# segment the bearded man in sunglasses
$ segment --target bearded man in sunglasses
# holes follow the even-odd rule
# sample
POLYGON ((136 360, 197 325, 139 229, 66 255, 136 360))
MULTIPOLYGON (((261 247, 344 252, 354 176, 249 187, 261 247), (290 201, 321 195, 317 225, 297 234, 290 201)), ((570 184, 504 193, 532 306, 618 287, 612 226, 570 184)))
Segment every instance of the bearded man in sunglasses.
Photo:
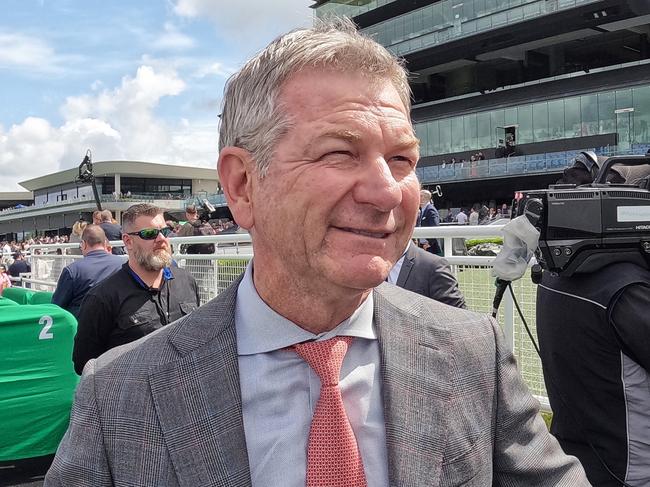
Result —
POLYGON ((172 259, 170 246, 167 237, 171 231, 167 226, 160 208, 150 204, 137 204, 130 207, 122 216, 123 240, 128 253, 128 260, 119 271, 92 288, 85 297, 79 312, 77 333, 74 340, 73 359, 76 373, 80 374, 87 362, 112 348, 138 339, 190 313, 199 306, 199 294, 195 279, 185 270, 177 267, 171 268, 172 259))

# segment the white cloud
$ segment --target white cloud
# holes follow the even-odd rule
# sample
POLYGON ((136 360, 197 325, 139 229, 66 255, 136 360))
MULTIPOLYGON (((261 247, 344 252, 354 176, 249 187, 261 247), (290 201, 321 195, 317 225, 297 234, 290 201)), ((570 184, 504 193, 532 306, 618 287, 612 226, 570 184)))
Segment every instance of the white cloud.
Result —
POLYGON ((192 75, 192 77, 199 78, 204 78, 208 76, 213 76, 226 77, 232 74, 235 71, 231 68, 227 68, 222 65, 222 63, 217 62, 213 63, 199 66, 192 75))
POLYGON ((4 68, 19 69, 27 69, 41 71, 50 71, 58 69, 57 64, 57 57, 53 48, 48 45, 45 41, 19 33, 0 33, 0 69, 4 68))
POLYGON ((20 125, 14 125, 5 133, 0 127, 0 172, 3 176, 0 180, 0 188, 12 191, 25 189, 17 187, 17 182, 52 172, 59 168, 59 162, 65 150, 63 142, 59 140, 57 130, 50 125, 48 121, 41 118, 28 117, 20 125))
MULTIPOLYGON (((176 122, 166 123, 156 116, 155 110, 162 98, 180 94, 185 88, 185 84, 174 71, 157 71, 149 66, 141 66, 134 77, 124 77, 119 87, 68 98, 61 109, 64 121, 58 128, 41 118, 28 118, 5 131, 0 125, 0 190, 19 190, 18 182, 78 165, 88 147, 93 151, 93 160, 136 160, 165 163, 214 167, 217 154, 217 122, 200 122, 180 119, 176 122)), ((96 89, 101 87, 94 83, 96 89)))
POLYGON ((254 51, 261 49, 271 39, 294 28, 311 25, 314 11, 308 7, 314 3, 310 0, 242 0, 235 2, 225 2, 221 0, 176 0, 173 11, 181 17, 192 18, 207 18, 216 26, 218 34, 223 38, 229 38, 244 42, 254 51))
POLYGON ((153 47, 160 50, 168 49, 171 50, 183 50, 191 48, 195 45, 194 39, 180 32, 174 24, 167 22, 164 26, 164 32, 153 41, 153 47))

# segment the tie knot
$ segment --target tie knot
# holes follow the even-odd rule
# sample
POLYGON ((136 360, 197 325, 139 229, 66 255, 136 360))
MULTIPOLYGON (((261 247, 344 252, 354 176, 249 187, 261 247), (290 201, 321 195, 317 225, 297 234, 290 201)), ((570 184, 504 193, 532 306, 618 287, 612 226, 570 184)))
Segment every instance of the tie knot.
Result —
POLYGON ((310 366, 319 377, 321 381, 321 386, 332 386, 338 384, 342 363, 353 337, 343 336, 321 341, 307 342, 294 345, 293 348, 310 366))

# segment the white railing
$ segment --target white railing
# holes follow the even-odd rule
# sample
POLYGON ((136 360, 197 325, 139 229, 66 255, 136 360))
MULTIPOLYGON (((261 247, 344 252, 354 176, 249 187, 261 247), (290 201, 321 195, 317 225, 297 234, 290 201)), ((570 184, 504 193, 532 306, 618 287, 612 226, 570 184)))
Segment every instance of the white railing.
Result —
MULTIPOLYGON (((226 235, 170 238, 174 259, 180 267, 186 268, 197 279, 203 304, 221 292, 242 273, 254 253, 249 234, 230 234, 226 235), (181 253, 181 244, 211 243, 215 245, 215 253, 208 255, 189 255, 181 253)), ((459 287, 465 296, 468 309, 483 313, 490 313, 495 289, 491 270, 494 257, 479 257, 464 255, 454 255, 454 242, 458 251, 459 239, 501 237, 503 225, 453 226, 417 227, 414 232, 413 238, 437 238, 444 242, 444 252, 459 283, 459 287)), ((498 319, 517 359, 521 373, 532 392, 547 410, 548 406, 540 361, 517 314, 510 294, 506 292, 500 308, 498 319)), ((62 268, 82 255, 66 255, 67 249, 76 248, 78 244, 33 245, 31 251, 32 275, 25 282, 46 290, 53 290, 62 268), (57 254, 57 249, 62 249, 62 255, 57 254)), ((528 275, 511 285, 531 330, 535 334, 535 310, 536 288, 528 275)), ((110 244, 117 246, 123 245, 120 240, 110 244)))

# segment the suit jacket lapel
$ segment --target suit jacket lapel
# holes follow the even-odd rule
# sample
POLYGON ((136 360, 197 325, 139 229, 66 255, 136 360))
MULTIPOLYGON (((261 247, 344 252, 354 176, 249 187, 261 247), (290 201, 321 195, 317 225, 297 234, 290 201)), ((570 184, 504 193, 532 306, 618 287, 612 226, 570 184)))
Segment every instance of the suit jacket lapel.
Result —
POLYGON ((412 243, 408 246, 397 281, 396 280, 396 285, 400 287, 404 287, 414 266, 414 261, 415 259, 414 252, 412 249, 414 244, 412 243))
POLYGON ((156 411, 163 434, 165 443, 181 486, 194 487, 213 485, 226 486, 250 486, 251 482, 243 424, 234 316, 237 281, 215 300, 197 310, 170 334, 170 340, 183 357, 177 361, 168 363, 150 375, 150 383, 156 411))
POLYGON ((375 292, 375 323, 377 327, 381 358, 382 382, 390 485, 418 486, 423 485, 438 485, 447 433, 447 409, 451 391, 450 376, 451 351, 449 331, 442 324, 430 319, 422 319, 420 313, 409 311, 412 303, 401 303, 399 308, 394 305, 394 299, 404 300, 400 290, 389 286, 380 286, 375 292))

